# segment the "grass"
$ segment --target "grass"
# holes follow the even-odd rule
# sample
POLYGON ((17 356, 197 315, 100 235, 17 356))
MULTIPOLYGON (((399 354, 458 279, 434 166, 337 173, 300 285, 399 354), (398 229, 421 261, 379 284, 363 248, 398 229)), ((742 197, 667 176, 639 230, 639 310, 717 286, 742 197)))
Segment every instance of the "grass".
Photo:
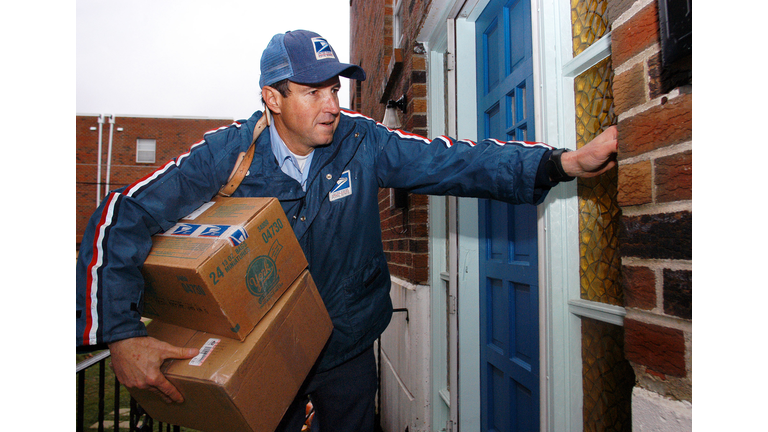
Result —
MULTIPOLYGON (((92 430, 97 430, 99 413, 99 365, 95 364, 85 371, 84 400, 84 418, 83 423, 85 431, 92 430)), ((114 421, 114 403, 115 383, 114 374, 111 368, 111 358, 106 358, 105 363, 104 416, 104 429, 112 432, 114 421)), ((125 386, 120 386, 119 405, 119 414, 120 431, 129 431, 130 395, 125 386)), ((97 354, 98 353, 76 354, 77 364, 97 354)), ((182 427, 181 432, 197 432, 192 429, 182 427)), ((154 426, 157 428, 157 421, 154 426)))

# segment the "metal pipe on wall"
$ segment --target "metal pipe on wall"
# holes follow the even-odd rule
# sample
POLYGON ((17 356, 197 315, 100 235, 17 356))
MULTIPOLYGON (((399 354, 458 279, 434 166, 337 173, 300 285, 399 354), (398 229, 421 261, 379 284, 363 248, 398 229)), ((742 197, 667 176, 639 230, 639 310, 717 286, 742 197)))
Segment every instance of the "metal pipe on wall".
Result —
POLYGON ((109 118, 110 128, 109 132, 108 151, 106 173, 104 194, 105 198, 108 195, 110 186, 111 159, 112 155, 113 139, 113 135, 115 120, 114 113, 109 118))
POLYGON ((104 122, 103 114, 99 114, 98 121, 98 136, 97 159, 96 163, 97 167, 96 190, 96 208, 100 203, 100 194, 101 172, 101 166, 102 144, 102 126, 104 122))

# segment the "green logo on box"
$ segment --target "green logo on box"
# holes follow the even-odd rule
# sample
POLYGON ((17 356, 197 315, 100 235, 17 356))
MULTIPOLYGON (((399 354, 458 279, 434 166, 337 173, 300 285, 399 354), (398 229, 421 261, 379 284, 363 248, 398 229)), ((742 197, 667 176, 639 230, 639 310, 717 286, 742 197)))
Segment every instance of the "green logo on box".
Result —
POLYGON ((270 299, 273 292, 279 281, 279 276, 275 262, 271 257, 265 255, 255 258, 250 264, 246 273, 246 285, 250 293, 257 298, 260 305, 270 299))

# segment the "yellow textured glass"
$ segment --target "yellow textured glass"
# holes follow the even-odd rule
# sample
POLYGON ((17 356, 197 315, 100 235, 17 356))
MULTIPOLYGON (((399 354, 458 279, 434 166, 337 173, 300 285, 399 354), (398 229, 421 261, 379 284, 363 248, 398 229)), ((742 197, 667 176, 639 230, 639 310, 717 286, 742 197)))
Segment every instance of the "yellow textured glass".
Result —
POLYGON ((602 322, 587 318, 582 318, 582 346, 583 392, 584 396, 583 405, 584 431, 589 432, 628 432, 632 431, 631 418, 631 396, 635 380, 633 368, 623 356, 624 346, 623 327, 602 322))
POLYGON ((607 0, 571 0, 571 16, 573 40, 573 55, 576 56, 608 32, 607 0))
MULTIPOLYGON (((583 317, 582 321, 583 427, 584 432, 599 431, 631 432, 631 395, 635 380, 633 371, 623 354, 624 327, 583 317)), ((618 249, 618 233, 621 214, 617 201, 618 193, 618 167, 595 179, 578 179, 580 254, 580 297, 585 300, 623 306, 623 292, 619 284, 620 260, 618 249)), ((577 148, 580 148, 617 121, 613 109, 613 74, 610 56, 574 79, 577 148)), ((607 0, 571 0, 573 44, 573 55, 577 56, 608 32, 607 0)))
MULTIPOLYGON (((579 211, 581 298, 588 300, 623 306, 623 293, 619 283, 620 259, 618 248, 620 209, 617 203, 618 189, 618 169, 614 168, 598 178, 578 180, 579 211)), ((581 147, 614 123, 616 119, 613 109, 612 87, 613 75, 610 56, 574 79, 576 119, 577 147, 581 147)))

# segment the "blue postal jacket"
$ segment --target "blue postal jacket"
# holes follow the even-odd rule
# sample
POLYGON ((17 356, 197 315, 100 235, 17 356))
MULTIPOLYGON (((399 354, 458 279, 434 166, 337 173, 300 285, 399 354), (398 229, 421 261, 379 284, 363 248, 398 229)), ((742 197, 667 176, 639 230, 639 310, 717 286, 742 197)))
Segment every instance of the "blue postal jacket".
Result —
MULTIPOLYGON (((378 188, 398 188, 421 194, 489 198, 514 203, 540 204, 550 188, 534 186, 542 156, 553 147, 539 143, 455 140, 444 136, 431 140, 401 131, 394 131, 361 114, 343 110, 332 144, 315 149, 306 190, 280 170, 270 145, 268 132, 260 135, 249 172, 233 196, 278 198, 308 259, 309 267, 335 328, 319 361, 317 371, 325 371, 361 353, 383 332, 391 319, 390 276, 382 246, 378 197, 378 188)), ((170 227, 213 197, 227 180, 239 153, 250 146, 254 125, 263 113, 257 112, 250 118, 205 134, 203 140, 150 175, 105 197, 86 228, 77 262, 77 347, 79 351, 105 348, 107 343, 147 334, 141 319, 144 280, 139 270, 151 248, 151 236, 170 227)))

